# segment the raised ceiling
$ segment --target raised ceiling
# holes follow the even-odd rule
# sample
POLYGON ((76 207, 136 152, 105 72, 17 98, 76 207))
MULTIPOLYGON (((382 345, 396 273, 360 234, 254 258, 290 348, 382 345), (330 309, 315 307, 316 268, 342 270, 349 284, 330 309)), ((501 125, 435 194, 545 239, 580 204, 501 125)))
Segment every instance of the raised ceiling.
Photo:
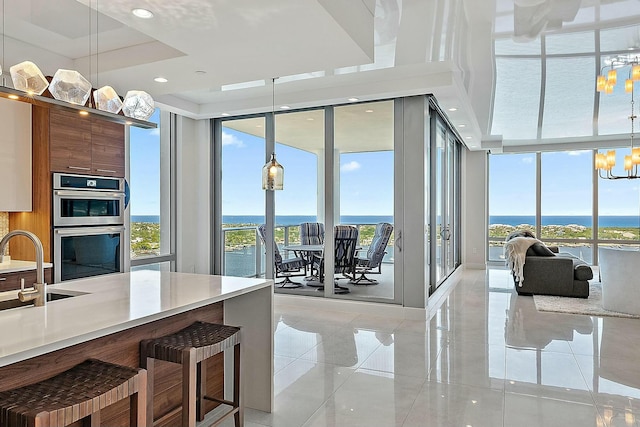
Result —
MULTIPOLYGON (((522 47, 539 42, 541 36, 632 25, 640 19, 640 0, 271 0, 192 0, 165 2, 144 0, 2 0, 2 69, 27 59, 36 62, 47 76, 60 68, 77 69, 97 87, 109 83, 123 96, 129 89, 146 90, 161 106, 196 119, 270 111, 272 107, 272 77, 280 77, 277 82, 277 104, 300 108, 336 103, 343 104, 352 96, 362 101, 433 92, 445 110, 456 106, 457 111, 448 113, 456 126, 470 148, 479 149, 483 142, 509 145, 511 139, 492 134, 495 78, 494 39, 515 39, 522 47), (132 9, 142 7, 154 12, 154 18, 145 20, 132 16, 132 9), (155 83, 154 77, 165 77, 168 83, 155 83)), ((524 101, 517 92, 509 94, 514 104, 524 101)))

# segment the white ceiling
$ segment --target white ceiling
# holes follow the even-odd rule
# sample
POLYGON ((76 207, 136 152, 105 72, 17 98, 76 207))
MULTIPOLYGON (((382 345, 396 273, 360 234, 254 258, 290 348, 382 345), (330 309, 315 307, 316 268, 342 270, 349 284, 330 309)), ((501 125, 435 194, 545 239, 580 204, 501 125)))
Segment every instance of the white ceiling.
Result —
POLYGON ((134 0, 2 0, 2 69, 25 60, 32 60, 49 76, 59 68, 75 68, 98 87, 109 83, 123 96, 129 89, 146 90, 161 106, 196 119, 270 111, 272 107, 272 77, 277 77, 275 106, 286 104, 294 108, 346 103, 351 96, 363 101, 423 93, 434 93, 444 109, 457 106, 457 111, 448 113, 454 125, 465 124, 459 131, 471 149, 494 144, 501 138, 489 135, 494 81, 493 37, 513 36, 520 40, 535 39, 538 31, 560 32, 577 28, 604 28, 640 18, 640 0, 268 0, 176 0, 172 1, 134 0), (154 12, 154 18, 145 20, 132 16, 131 9, 142 7, 154 12), (166 77, 168 83, 155 83, 154 77, 166 77))

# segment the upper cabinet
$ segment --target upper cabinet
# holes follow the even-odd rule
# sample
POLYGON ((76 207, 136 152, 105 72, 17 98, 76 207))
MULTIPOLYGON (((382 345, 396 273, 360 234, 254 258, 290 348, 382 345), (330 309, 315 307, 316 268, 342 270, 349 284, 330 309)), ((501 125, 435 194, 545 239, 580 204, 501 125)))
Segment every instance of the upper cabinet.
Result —
POLYGON ((50 138, 50 171, 55 172, 124 177, 125 169, 124 125, 118 123, 110 122, 91 116, 80 116, 78 112, 59 109, 51 109, 49 126, 50 138))
POLYGON ((32 116, 30 104, 12 100, 0 98, 0 148, 0 211, 16 212, 32 210, 32 116))

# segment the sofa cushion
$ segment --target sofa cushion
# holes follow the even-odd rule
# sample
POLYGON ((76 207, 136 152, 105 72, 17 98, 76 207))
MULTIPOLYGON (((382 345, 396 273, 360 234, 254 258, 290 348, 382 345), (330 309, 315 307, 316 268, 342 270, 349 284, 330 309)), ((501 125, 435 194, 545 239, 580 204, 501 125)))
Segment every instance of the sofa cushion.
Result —
POLYGON ((581 264, 575 265, 574 263, 574 276, 576 280, 580 280, 584 281, 593 279, 593 272, 590 266, 589 266, 585 264, 581 264))
POLYGON ((535 238, 535 235, 531 232, 527 230, 518 230, 511 232, 505 239, 505 241, 508 241, 516 237, 528 237, 535 238))
POLYGON ((557 255, 559 257, 568 258, 572 260, 574 271, 574 279, 576 280, 585 281, 593 279, 593 272, 590 266, 584 261, 580 259, 569 253, 564 253, 564 252, 557 255))
POLYGON ((541 243, 535 243, 528 249, 531 249, 534 253, 534 255, 541 256, 555 256, 555 254, 545 245, 541 243))

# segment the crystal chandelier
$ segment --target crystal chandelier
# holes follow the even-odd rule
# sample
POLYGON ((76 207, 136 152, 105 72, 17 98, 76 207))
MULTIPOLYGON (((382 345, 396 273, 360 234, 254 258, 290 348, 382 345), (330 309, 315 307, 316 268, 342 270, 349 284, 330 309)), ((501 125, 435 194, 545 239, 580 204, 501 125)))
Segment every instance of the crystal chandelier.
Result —
POLYGON ((640 178, 638 171, 638 165, 640 165, 640 147, 634 147, 634 122, 637 117, 635 114, 634 99, 634 86, 635 82, 640 80, 640 56, 636 55, 618 55, 618 56, 605 60, 605 66, 602 70, 602 74, 597 77, 597 91, 607 94, 613 93, 617 80, 618 69, 626 67, 629 67, 628 77, 625 81, 625 92, 631 94, 631 113, 629 117, 631 124, 630 143, 631 153, 624 156, 624 169, 627 175, 616 175, 611 172, 616 163, 616 154, 615 150, 610 150, 605 153, 597 153, 595 157, 595 166, 598 171, 600 178, 607 179, 633 179, 640 178), (605 78, 604 72, 607 68, 609 69, 605 78))

